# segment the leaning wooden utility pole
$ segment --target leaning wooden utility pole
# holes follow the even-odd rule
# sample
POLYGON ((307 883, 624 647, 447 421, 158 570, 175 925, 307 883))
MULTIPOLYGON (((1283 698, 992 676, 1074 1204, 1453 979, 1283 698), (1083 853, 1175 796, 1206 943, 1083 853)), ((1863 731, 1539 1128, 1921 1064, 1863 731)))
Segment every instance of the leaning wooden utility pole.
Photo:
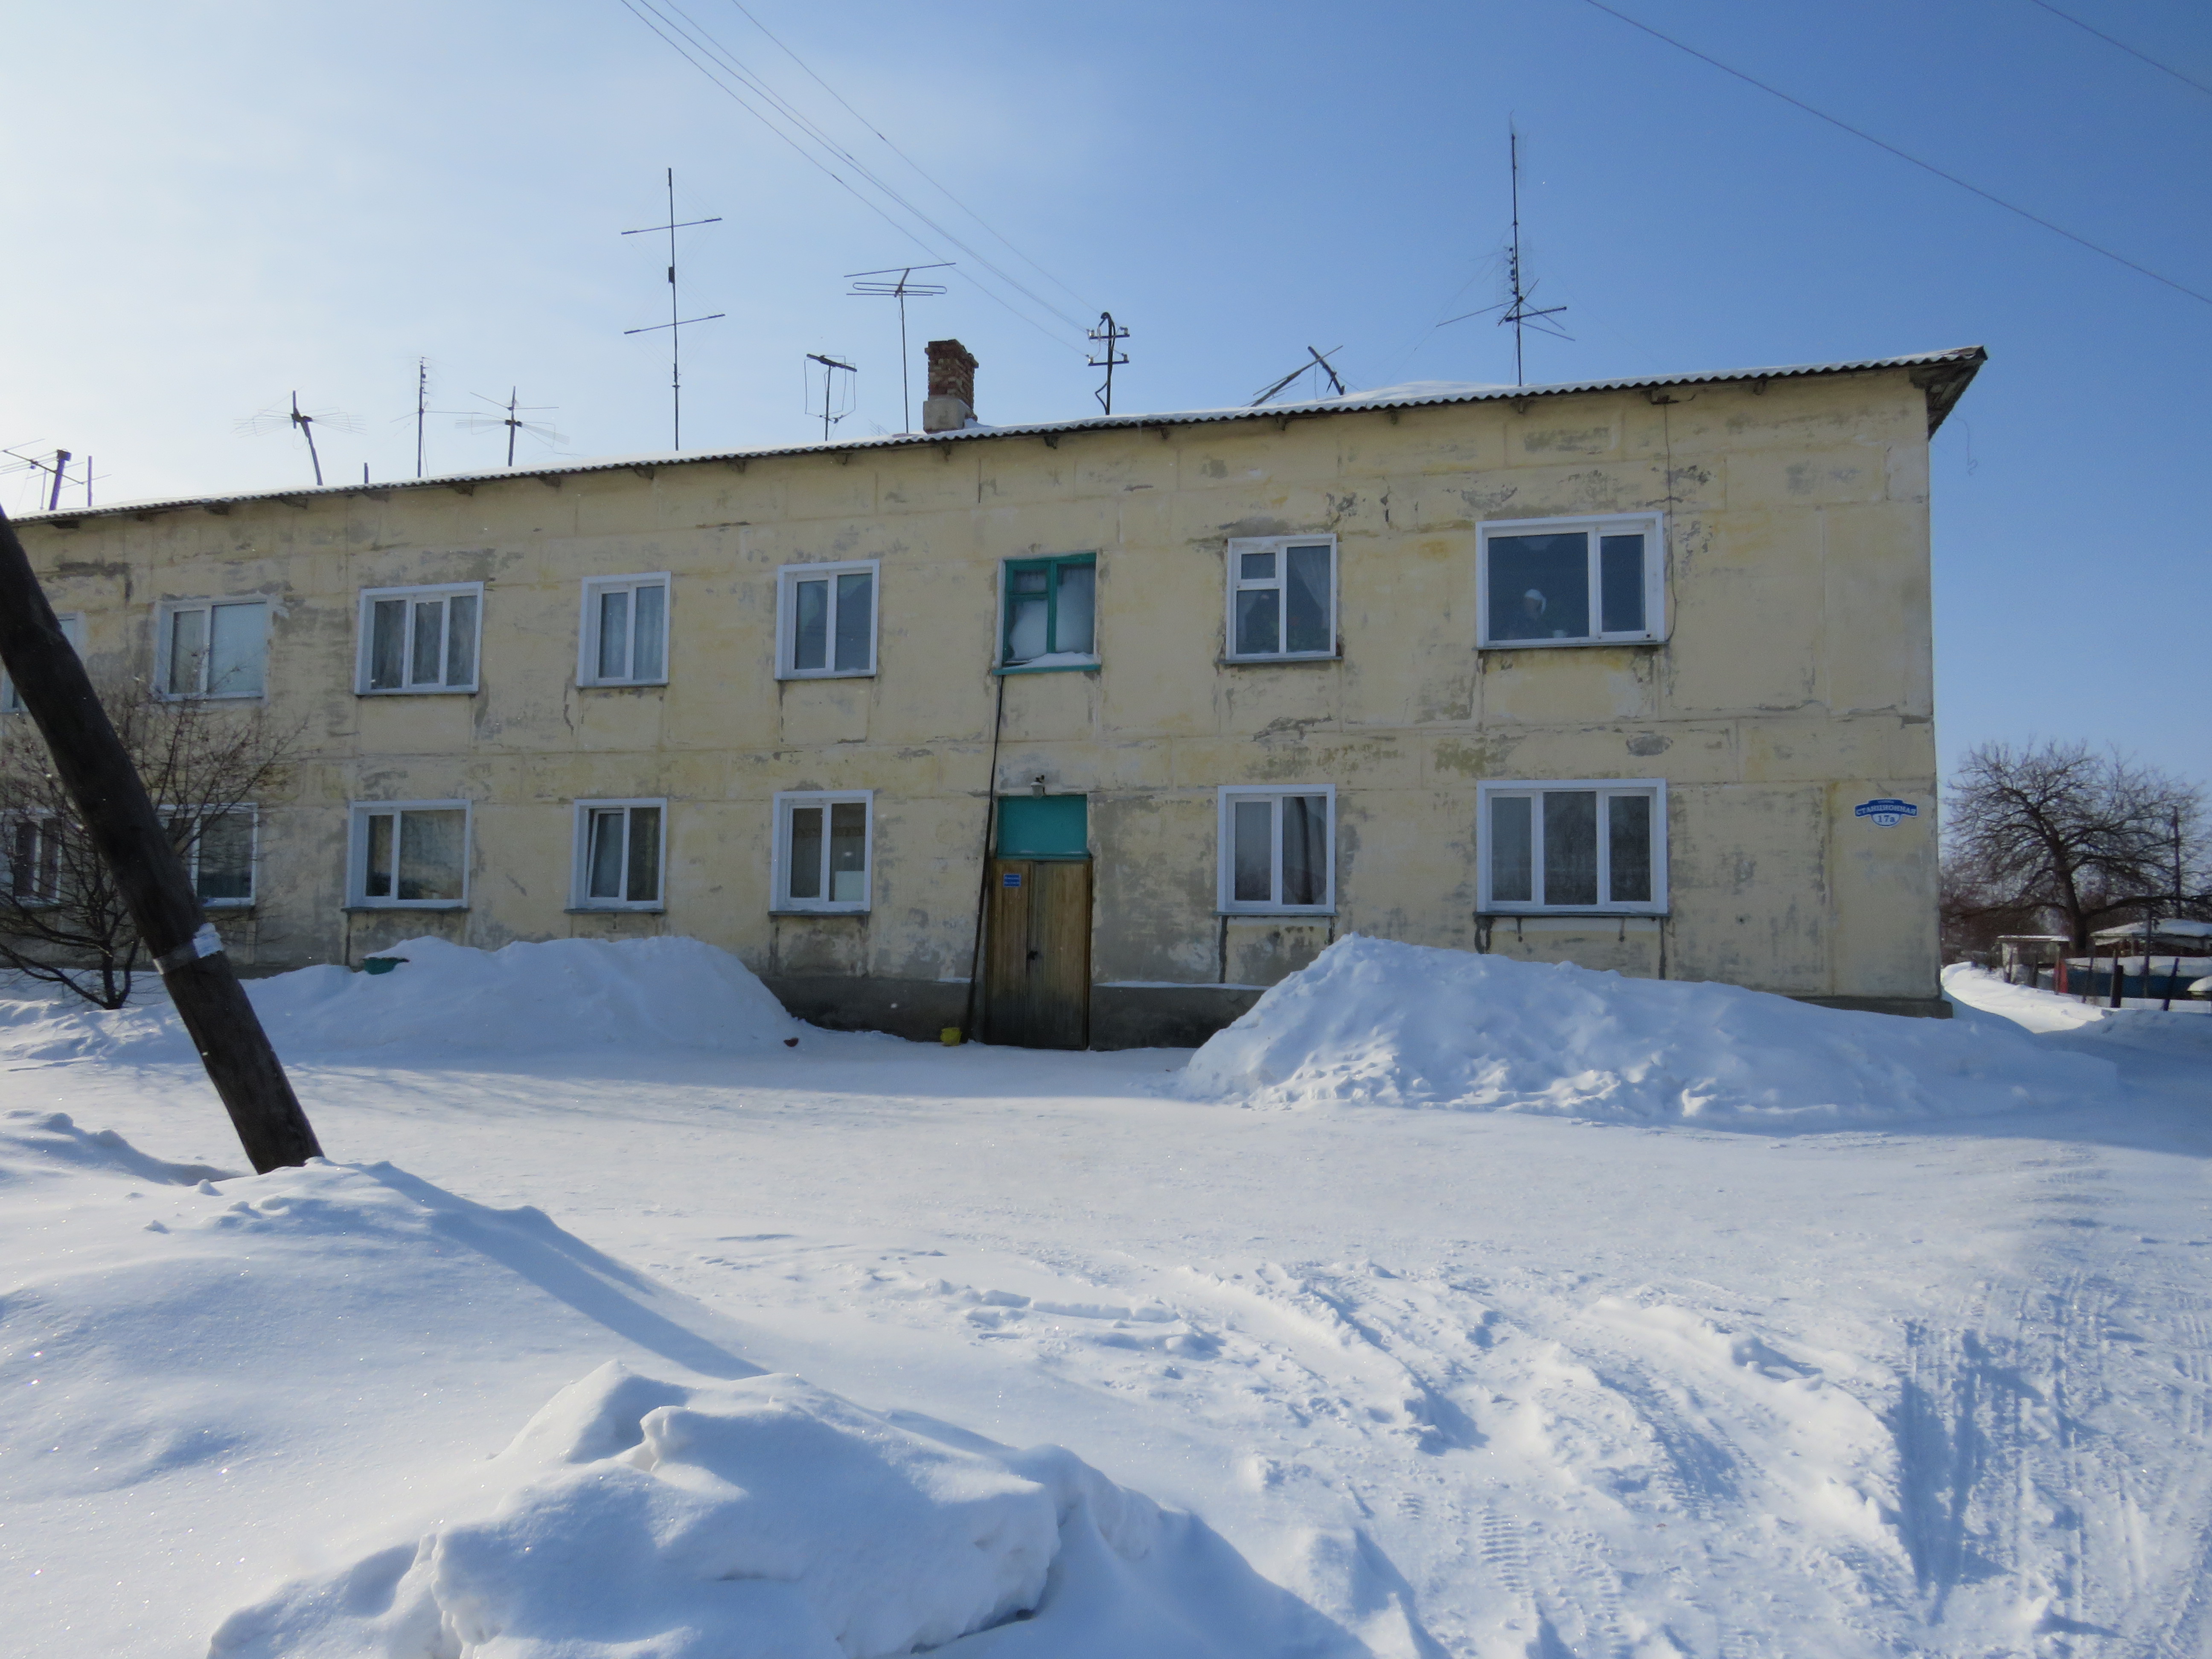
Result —
POLYGON ((214 928, 207 921, 185 868, 72 647, 64 635, 15 529, 0 512, 0 659, 44 739, 57 773, 85 821, 91 839, 116 879, 140 939, 164 980, 164 984, 256 1170, 262 1173, 321 1156, 319 1145, 214 928))

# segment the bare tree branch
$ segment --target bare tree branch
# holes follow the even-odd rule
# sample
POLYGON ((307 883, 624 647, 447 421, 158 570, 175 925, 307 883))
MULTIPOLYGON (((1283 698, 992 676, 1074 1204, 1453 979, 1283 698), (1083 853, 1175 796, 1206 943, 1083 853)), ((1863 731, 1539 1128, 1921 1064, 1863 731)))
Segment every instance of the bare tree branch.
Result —
POLYGON ((2118 752, 2054 742, 2021 746, 1990 742, 1968 751, 1953 781, 1947 808, 1942 902, 1948 943, 1955 949, 2002 932, 2025 932, 2039 926, 2068 937, 2072 950, 2084 950, 2100 927, 2157 915, 2212 915, 2212 839, 2208 839, 2205 791, 2118 752))
MULTIPOLYGON (((9 717, 0 764, 0 965, 37 981, 60 986, 105 1009, 124 1006, 143 966, 143 954, 126 905, 30 721, 9 717)), ((157 697, 143 680, 131 679, 104 684, 100 691, 116 730, 190 864, 226 817, 256 805, 280 787, 299 734, 275 732, 259 705, 157 697)))

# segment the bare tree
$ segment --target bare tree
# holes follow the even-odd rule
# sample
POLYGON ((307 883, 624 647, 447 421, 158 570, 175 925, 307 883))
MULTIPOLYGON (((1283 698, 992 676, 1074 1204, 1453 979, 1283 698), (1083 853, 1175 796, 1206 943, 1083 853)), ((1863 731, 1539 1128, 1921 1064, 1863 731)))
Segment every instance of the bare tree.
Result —
POLYGON ((2043 916, 2080 951, 2098 927, 2154 915, 2212 915, 2204 790, 2118 753, 2056 742, 2021 746, 1989 743, 1967 752, 1954 780, 1947 808, 1943 896, 1947 942, 1961 945, 1982 932, 2023 931, 2029 918, 2043 916))
MULTIPOLYGON (((122 894, 28 719, 11 715, 0 758, 0 966, 68 989, 104 1009, 122 1007, 148 963, 122 894)), ((250 897, 254 805, 278 784, 295 744, 272 729, 261 708, 216 702, 160 699, 140 680, 103 686, 100 700, 189 867, 198 874, 203 900, 250 897)))

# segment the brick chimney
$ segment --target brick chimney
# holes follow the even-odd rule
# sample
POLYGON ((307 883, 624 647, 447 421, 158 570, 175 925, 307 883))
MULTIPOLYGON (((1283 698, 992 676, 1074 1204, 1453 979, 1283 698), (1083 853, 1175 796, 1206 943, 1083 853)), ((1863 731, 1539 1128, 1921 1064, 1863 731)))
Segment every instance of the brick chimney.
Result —
POLYGON ((923 410, 923 430, 927 433, 963 429, 974 417, 974 379, 978 362, 957 339, 933 340, 927 343, 927 393, 923 410))

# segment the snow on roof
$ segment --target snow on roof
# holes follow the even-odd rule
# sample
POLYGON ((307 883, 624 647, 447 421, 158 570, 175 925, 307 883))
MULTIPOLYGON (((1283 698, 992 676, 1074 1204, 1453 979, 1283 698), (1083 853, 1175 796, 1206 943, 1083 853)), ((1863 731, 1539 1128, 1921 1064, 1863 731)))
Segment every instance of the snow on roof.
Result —
POLYGON ((46 522, 69 528, 87 519, 198 507, 221 512, 237 503, 273 501, 303 504, 313 498, 432 488, 454 488, 524 477, 556 481, 562 477, 629 469, 648 472, 657 467, 1030 436, 1054 438, 1062 434, 1116 428, 1154 429, 1244 420, 1315 418, 1334 413, 1537 398, 1626 390, 1654 391, 1669 386, 1748 383, 1902 369, 1910 370, 1927 397, 1931 436, 1987 359, 1986 349, 1978 345, 1892 357, 1528 386, 1450 381, 1418 381, 1315 400, 997 426, 972 422, 963 428, 794 445, 601 457, 561 465, 434 475, 427 477, 137 501, 21 515, 15 522, 46 522))
MULTIPOLYGON (((2150 923, 2154 937, 2195 939, 2212 939, 2212 922, 2184 919, 2169 919, 2150 923)), ((2145 925, 2142 921, 2096 931, 2092 935, 2093 942, 2123 942, 2131 939, 2141 939, 2144 935, 2145 925)))

